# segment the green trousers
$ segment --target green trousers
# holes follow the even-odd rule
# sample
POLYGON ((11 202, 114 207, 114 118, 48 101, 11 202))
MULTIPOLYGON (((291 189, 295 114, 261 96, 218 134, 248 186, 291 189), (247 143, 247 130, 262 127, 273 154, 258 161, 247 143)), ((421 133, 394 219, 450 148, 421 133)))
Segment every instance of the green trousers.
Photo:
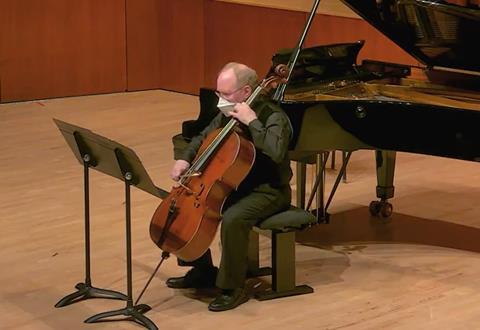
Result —
MULTIPOLYGON (((291 200, 291 190, 289 185, 281 188, 274 188, 267 184, 262 184, 248 194, 234 193, 228 198, 225 204, 221 225, 221 234, 222 254, 216 281, 216 286, 223 289, 231 289, 243 287, 246 279, 249 237, 249 233, 256 224, 273 215, 289 208, 291 200)), ((196 260, 188 263, 179 260, 179 265, 199 267, 199 268, 212 266, 209 249, 203 256, 196 260)))

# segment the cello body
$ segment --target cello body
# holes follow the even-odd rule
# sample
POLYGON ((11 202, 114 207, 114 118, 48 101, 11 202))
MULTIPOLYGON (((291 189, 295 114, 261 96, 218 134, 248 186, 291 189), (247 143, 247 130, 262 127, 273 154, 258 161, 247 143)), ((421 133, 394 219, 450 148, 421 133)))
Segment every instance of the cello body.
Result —
MULTIPOLYGON (((165 198, 157 208, 150 223, 150 235, 155 244, 164 251, 174 254, 180 259, 186 261, 192 261, 202 256, 209 247, 214 238, 220 222, 223 204, 232 191, 236 189, 248 174, 254 162, 255 156, 254 144, 233 130, 230 134, 224 138, 204 167, 198 173, 194 173, 182 181, 180 185, 173 188, 167 198, 165 198)), ((202 143, 195 159, 192 164, 197 160, 214 141, 221 129, 217 129, 209 134, 202 143)))

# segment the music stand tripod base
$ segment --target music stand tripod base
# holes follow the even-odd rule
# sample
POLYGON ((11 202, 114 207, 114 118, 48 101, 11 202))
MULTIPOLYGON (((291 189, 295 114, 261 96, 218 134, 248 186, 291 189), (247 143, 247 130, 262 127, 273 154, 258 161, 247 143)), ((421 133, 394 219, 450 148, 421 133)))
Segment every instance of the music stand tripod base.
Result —
POLYGON ((117 310, 104 312, 94 315, 90 317, 83 322, 88 323, 105 322, 114 321, 118 321, 119 319, 108 320, 104 320, 105 318, 122 315, 128 317, 124 320, 129 321, 133 321, 141 325, 150 330, 158 330, 158 327, 149 319, 143 315, 145 313, 151 309, 151 307, 145 304, 140 304, 133 306, 128 306, 124 308, 117 310))
POLYGON ((80 301, 92 298, 114 299, 123 300, 127 301, 127 296, 124 294, 116 291, 105 289, 97 288, 87 284, 83 283, 79 283, 74 286, 78 291, 75 292, 66 296, 56 303, 55 306, 57 308, 63 307, 80 301))

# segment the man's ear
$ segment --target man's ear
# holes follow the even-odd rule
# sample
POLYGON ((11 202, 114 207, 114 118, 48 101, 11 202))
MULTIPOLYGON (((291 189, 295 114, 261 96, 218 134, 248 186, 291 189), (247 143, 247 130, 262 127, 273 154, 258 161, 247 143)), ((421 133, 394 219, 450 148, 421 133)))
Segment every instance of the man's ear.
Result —
POLYGON ((247 95, 251 95, 253 91, 251 86, 249 85, 247 85, 243 88, 245 88, 245 93, 246 91, 247 95))

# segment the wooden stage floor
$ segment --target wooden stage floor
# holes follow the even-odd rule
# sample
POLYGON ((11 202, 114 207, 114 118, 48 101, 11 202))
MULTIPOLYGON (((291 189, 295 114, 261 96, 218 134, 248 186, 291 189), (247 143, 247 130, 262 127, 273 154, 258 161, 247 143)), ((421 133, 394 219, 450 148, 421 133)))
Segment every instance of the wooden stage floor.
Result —
MULTIPOLYGON (((331 225, 317 225, 297 236, 297 282, 314 287, 314 294, 261 302, 253 299, 233 310, 220 313, 209 312, 206 306, 216 292, 168 289, 163 282, 169 277, 181 275, 185 270, 178 267, 173 257, 166 261, 141 300, 153 308, 146 315, 161 329, 424 329, 480 329, 480 165, 474 163, 410 154, 398 154, 395 182, 394 215, 386 222, 369 216, 368 205, 375 196, 376 183, 373 151, 358 151, 353 154, 348 170, 348 182, 341 185, 331 208, 331 225)), ((125 302, 99 299, 84 301, 59 309, 53 305, 84 279, 83 172, 51 118, 57 118, 88 129, 134 149, 157 186, 167 189, 172 185, 167 175, 173 163, 171 137, 180 131, 182 121, 197 118, 198 106, 197 97, 161 91, 146 91, 48 100, 0 105, 0 220, 1 224, 0 257, 0 329, 141 329, 132 322, 84 324, 83 320, 97 313, 124 307, 125 302)), ((92 170, 91 177, 91 226, 92 278, 94 286, 126 292, 124 197, 123 182, 92 170)), ((148 230, 151 216, 159 203, 158 198, 132 187, 133 286, 135 298, 159 260, 160 251, 150 240, 148 230)), ((248 281, 249 292, 267 287, 270 279, 248 281)), ((262 238, 262 263, 268 263, 269 240, 262 238)), ((212 245, 215 262, 220 258, 218 237, 212 245)), ((329 170, 327 174, 329 187, 337 171, 329 170)))

